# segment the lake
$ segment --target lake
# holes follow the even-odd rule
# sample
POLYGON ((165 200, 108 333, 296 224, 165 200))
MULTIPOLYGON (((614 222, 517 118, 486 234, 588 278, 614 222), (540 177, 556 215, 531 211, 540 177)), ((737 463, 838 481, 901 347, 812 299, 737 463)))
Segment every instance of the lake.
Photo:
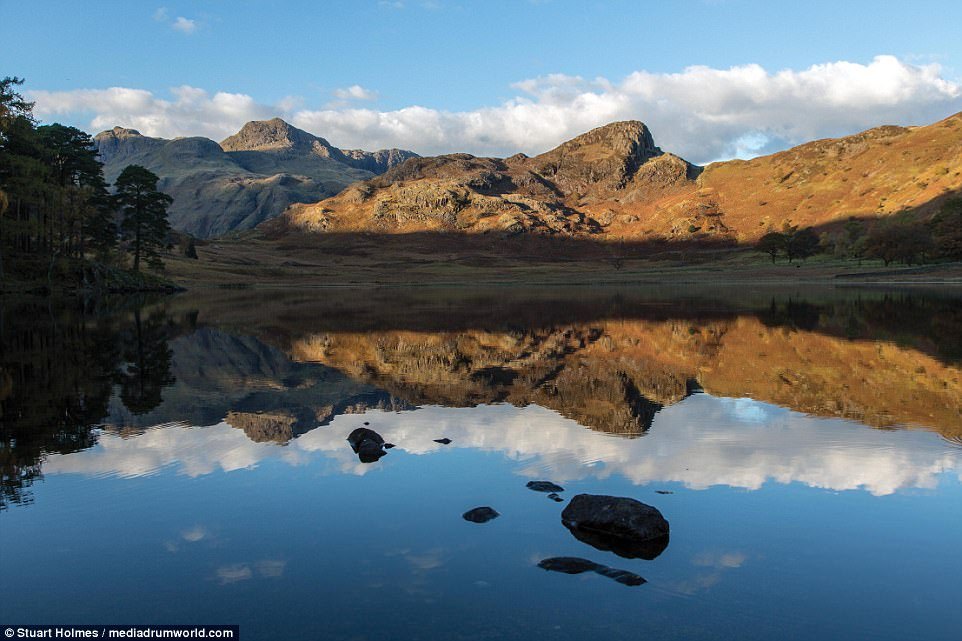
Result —
POLYGON ((164 299, 123 298, 81 302, 6 301, 2 309, 0 574, 5 578, 0 623, 238 624, 242 639, 892 639, 957 640, 962 628, 962 295, 959 289, 740 288, 681 286, 656 288, 202 290, 164 299), (647 555, 620 554, 575 537, 561 522, 561 513, 578 493, 630 497, 657 508, 671 524, 668 545, 647 555), (574 557, 644 579, 625 584, 592 569, 575 574, 546 570, 557 557, 574 557), (372 457, 356 452, 347 438, 358 428, 373 430, 389 445, 372 457), (479 524, 461 517, 475 507, 492 507, 500 516, 479 524), (525 485, 546 480, 561 486, 557 501, 525 485))

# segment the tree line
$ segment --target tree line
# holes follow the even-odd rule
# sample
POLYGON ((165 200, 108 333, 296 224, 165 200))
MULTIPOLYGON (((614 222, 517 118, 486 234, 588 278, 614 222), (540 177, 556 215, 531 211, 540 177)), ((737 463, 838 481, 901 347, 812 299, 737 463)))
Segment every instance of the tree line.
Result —
POLYGON ((955 197, 946 200, 938 211, 928 220, 921 220, 910 211, 869 222, 853 218, 847 221, 840 230, 818 234, 811 227, 801 229, 786 223, 780 232, 768 232, 754 245, 757 250, 769 255, 773 264, 779 258, 784 258, 791 262, 818 254, 826 254, 845 259, 879 259, 887 266, 895 262, 911 265, 938 260, 962 260, 962 197, 955 197))
POLYGON ((166 246, 170 232, 166 211, 172 202, 171 196, 157 190, 158 177, 144 167, 132 164, 123 170, 111 189, 104 177, 103 168, 91 137, 79 129, 60 124, 40 125, 33 115, 33 104, 25 100, 18 90, 24 80, 6 76, 0 83, 0 280, 37 280, 45 275, 49 284, 54 276, 73 271, 85 279, 89 266, 110 266, 140 272, 142 262, 153 268, 161 268, 160 252, 166 246))

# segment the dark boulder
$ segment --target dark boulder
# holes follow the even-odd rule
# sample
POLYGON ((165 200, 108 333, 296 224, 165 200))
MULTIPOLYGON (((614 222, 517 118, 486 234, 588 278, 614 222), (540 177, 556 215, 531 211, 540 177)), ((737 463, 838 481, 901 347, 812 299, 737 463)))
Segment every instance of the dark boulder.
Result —
POLYGON ((627 571, 608 567, 583 558, 573 557, 555 557, 546 559, 538 563, 538 567, 546 570, 568 574, 580 574, 586 572, 593 572, 612 579, 624 585, 635 586, 645 584, 646 580, 640 576, 627 571))
POLYGON ((552 500, 556 502, 562 502, 565 500, 556 493, 553 492, 549 494, 548 493, 547 497, 552 500))
POLYGON ((490 507, 485 506, 474 508, 464 513, 462 516, 467 521, 475 523, 485 523, 501 515, 499 513, 490 507))
POLYGON ((530 481, 525 485, 529 489, 540 492, 550 492, 554 493, 559 492, 563 492, 564 488, 556 484, 549 481, 530 481))
POLYGON ((359 459, 362 463, 371 463, 377 461, 387 453, 383 448, 385 444, 383 437, 373 430, 366 428, 358 428, 351 432, 347 439, 353 451, 358 455, 359 459))
POLYGON ((573 497, 562 513, 562 522, 577 539, 602 551, 611 551, 620 556, 630 558, 654 559, 664 551, 669 541, 669 524, 657 509, 633 499, 600 495, 579 494, 573 497))

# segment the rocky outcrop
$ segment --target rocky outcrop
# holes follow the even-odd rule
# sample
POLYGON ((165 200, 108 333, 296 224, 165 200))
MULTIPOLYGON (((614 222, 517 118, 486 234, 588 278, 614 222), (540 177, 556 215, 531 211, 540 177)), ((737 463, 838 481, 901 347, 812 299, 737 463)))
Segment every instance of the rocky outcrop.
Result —
POLYGON ((555 184, 563 194, 585 195, 596 188, 609 192, 624 188, 640 168, 650 159, 662 155, 661 150, 655 146, 651 133, 643 123, 636 121, 617 122, 594 129, 530 160, 526 164, 534 173, 555 184))
POLYGON ((588 205, 619 198, 629 201, 659 195, 689 183, 699 170, 678 157, 661 153, 644 123, 629 120, 597 128, 533 159, 520 154, 507 159, 479 158, 465 153, 407 160, 374 179, 352 186, 337 197, 311 206, 293 206, 284 220, 266 229, 270 233, 299 229, 314 232, 347 231, 409 232, 416 231, 448 231, 472 233, 537 234, 556 237, 600 235, 611 221, 584 208, 588 205))
POLYGON ((381 174, 409 159, 419 157, 413 152, 394 148, 370 152, 362 150, 342 150, 346 162, 357 168, 377 174, 381 174))

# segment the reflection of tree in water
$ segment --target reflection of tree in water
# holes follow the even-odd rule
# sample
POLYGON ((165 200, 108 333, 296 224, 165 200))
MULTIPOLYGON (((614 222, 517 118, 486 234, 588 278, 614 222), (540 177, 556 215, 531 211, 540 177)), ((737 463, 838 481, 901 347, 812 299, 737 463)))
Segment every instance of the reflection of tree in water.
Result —
POLYGON ((141 323, 139 310, 126 322, 116 312, 89 308, 81 303, 55 305, 37 300, 0 308, 0 467, 0 510, 11 504, 31 502, 29 487, 41 474, 43 457, 50 453, 70 453, 88 448, 96 443, 96 432, 91 431, 106 414, 115 384, 121 383, 123 401, 136 403, 136 410, 147 411, 160 402, 160 388, 170 381, 170 352, 167 346, 168 327, 156 314, 141 323))
POLYGON ((854 339, 866 339, 880 341, 888 341, 929 354, 947 364, 954 364, 962 361, 962 300, 950 296, 940 297, 928 292, 899 292, 869 298, 856 297, 823 305, 818 308, 818 322, 815 329, 823 333, 854 339))
POLYGON ((121 388, 120 397, 125 406, 134 414, 145 414, 161 404, 163 388, 176 382, 170 371, 173 352, 167 343, 168 331, 167 317, 161 310, 150 315, 146 320, 142 320, 140 310, 134 311, 134 325, 121 334, 123 347, 122 357, 126 365, 119 370, 117 376, 121 388))

